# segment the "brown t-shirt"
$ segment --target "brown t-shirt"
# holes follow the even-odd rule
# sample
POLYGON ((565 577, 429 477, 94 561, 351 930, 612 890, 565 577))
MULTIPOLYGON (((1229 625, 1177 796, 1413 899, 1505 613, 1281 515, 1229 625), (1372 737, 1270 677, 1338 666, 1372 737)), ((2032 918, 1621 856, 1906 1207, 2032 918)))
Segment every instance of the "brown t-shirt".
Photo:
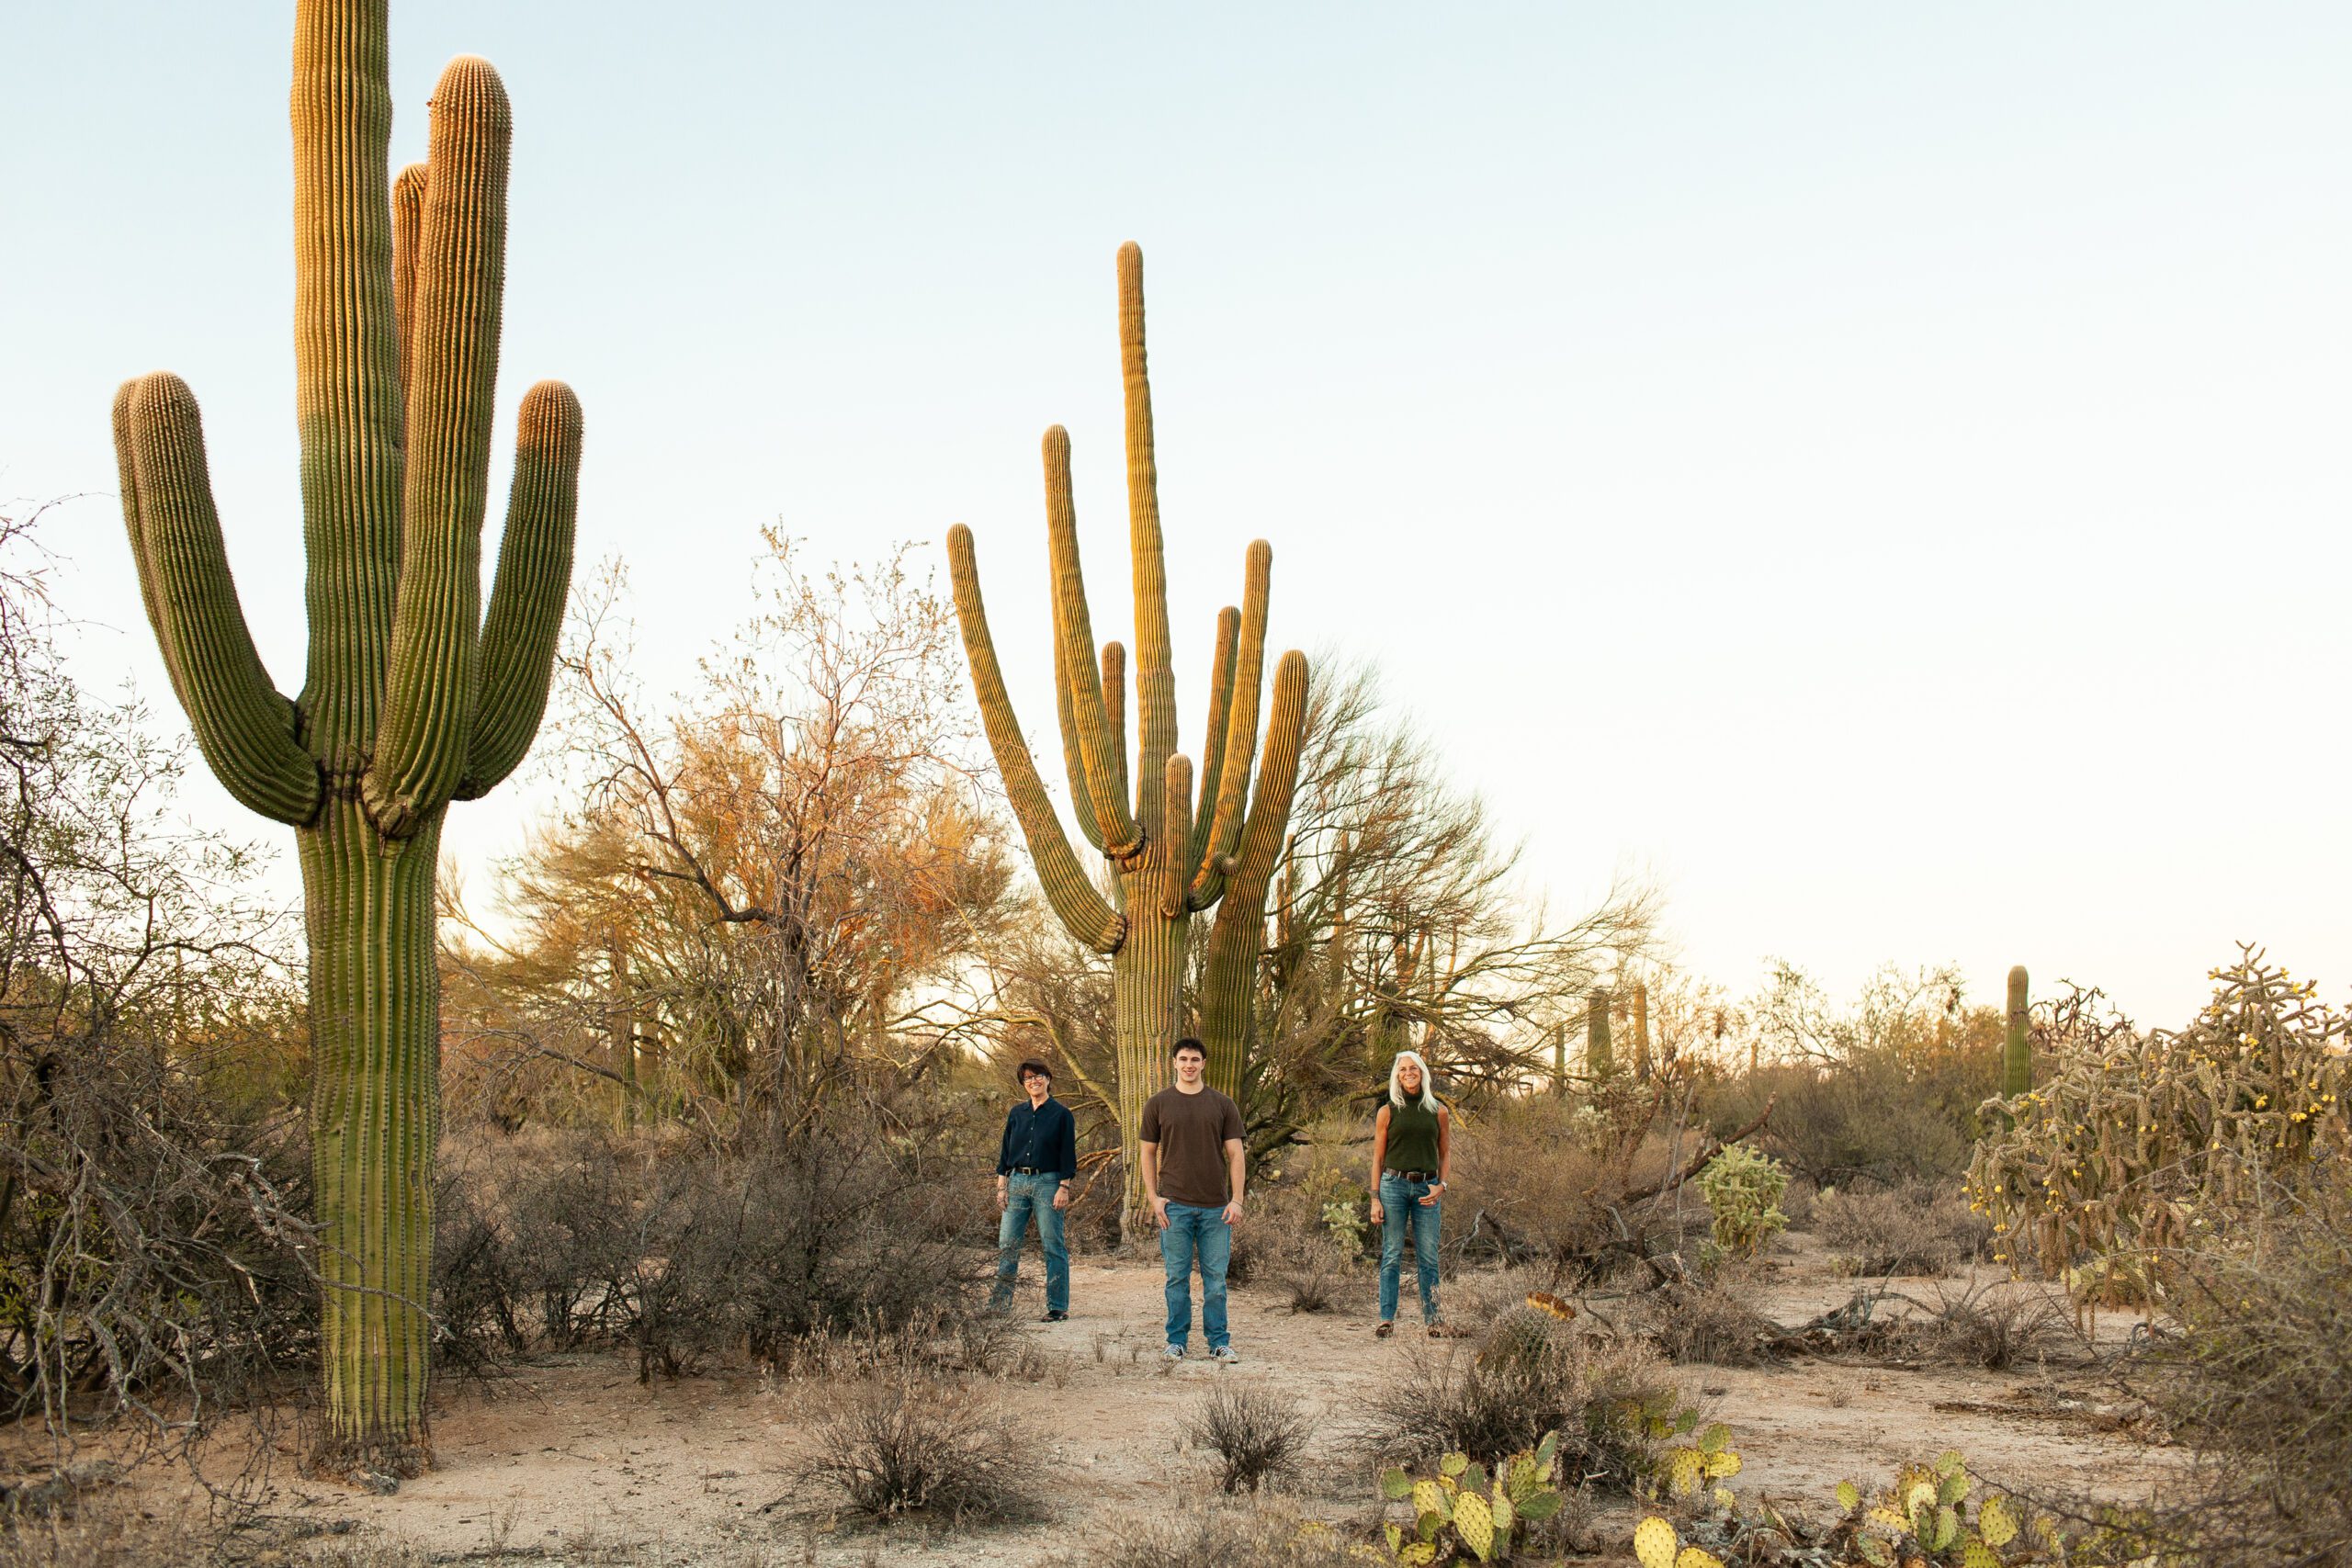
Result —
POLYGON ((1243 1119, 1234 1100, 1205 1085, 1199 1093, 1187 1095, 1172 1086, 1155 1094, 1145 1104, 1139 1130, 1139 1140, 1156 1145, 1159 1152, 1159 1196, 1167 1200, 1204 1207, 1222 1207, 1230 1201, 1229 1168, 1223 1144, 1244 1137, 1243 1119))

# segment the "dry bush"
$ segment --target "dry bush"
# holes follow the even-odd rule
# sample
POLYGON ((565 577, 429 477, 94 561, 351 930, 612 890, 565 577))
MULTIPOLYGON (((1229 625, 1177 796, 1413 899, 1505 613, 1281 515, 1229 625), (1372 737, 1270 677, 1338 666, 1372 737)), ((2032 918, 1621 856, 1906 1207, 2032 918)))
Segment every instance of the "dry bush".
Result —
POLYGON ((1490 1465, 1518 1451, 1533 1450, 1548 1433, 1558 1432, 1562 1487, 1628 1488, 1650 1474, 1660 1440, 1651 1432, 1651 1417, 1674 1411, 1679 1394, 1656 1353, 1636 1342, 1594 1343, 1547 1314, 1522 1306, 1498 1316, 1475 1348, 1412 1358, 1399 1375, 1384 1380, 1368 1397, 1368 1421, 1356 1436, 1357 1446, 1382 1461, 1419 1466, 1453 1450, 1490 1465))
POLYGON ((1707 1211, 1694 1191, 1629 1203, 1624 1195, 1654 1187, 1696 1150, 1696 1135, 1635 1131, 1621 1138, 1616 1124, 1584 1109, 1548 1099, 1498 1102, 1474 1134, 1457 1139, 1446 1203, 1446 1252, 1453 1258, 1491 1257, 1507 1264, 1540 1263, 1547 1267, 1550 1284, 1594 1282, 1623 1268, 1677 1252, 1708 1224, 1707 1211))
POLYGON ((2166 1536, 2185 1562, 2231 1568, 2285 1562, 2340 1563, 2352 1555, 2352 1176, 2338 1168, 2333 1186, 2304 1212, 2233 1246, 2209 1247, 2171 1259, 2172 1305, 2179 1334, 2157 1338, 2150 1356, 2127 1376, 2197 1454, 2190 1483, 2162 1517, 2166 1536))
POLYGON ((1046 1559, 1046 1568, 1357 1568, 1362 1561, 1340 1533, 1322 1522, 1304 1519, 1285 1507, 1228 1505, 1120 1519, 1108 1527, 1086 1529, 1087 1544, 1046 1559))
POLYGON ((819 1427, 815 1474, 839 1487, 854 1507, 876 1519, 919 1514, 954 1523, 1023 1518, 1036 1514, 1035 1442, 1024 1443, 1015 1425, 983 1385, 939 1379, 904 1366, 856 1384, 819 1427))
POLYGON ((1265 1482, 1284 1480, 1295 1473, 1314 1428, 1298 1400, 1269 1390, 1223 1385, 1207 1393, 1187 1416, 1182 1426, 1183 1439, 1193 1448, 1216 1455, 1218 1484, 1225 1493, 1258 1492, 1265 1482))
POLYGON ((1945 1183, 1913 1181, 1882 1189, 1859 1186, 1820 1191, 1814 1203, 1814 1228, 1846 1272, 1860 1275, 1944 1275, 1962 1263, 1986 1255, 1992 1235, 1991 1222, 1971 1208, 1964 1197, 1945 1183))
POLYGON ((1332 1308, 1347 1272, 1336 1246, 1309 1240, 1294 1258, 1285 1260, 1277 1276, 1293 1314, 1327 1312, 1332 1308))
POLYGON ((2080 1352, 2083 1345, 2069 1318, 2038 1291, 1989 1282, 1953 1292, 1939 1290, 1934 1301, 1919 1303, 1920 1314, 1897 1321, 1886 1348, 1902 1356, 2001 1372, 2080 1352))
POLYGON ((1678 1363, 1702 1363, 1737 1367, 1753 1366, 1768 1358, 1771 1346, 1781 1337, 1780 1326, 1745 1303, 1754 1293, 1755 1277, 1744 1269, 1725 1268, 1710 1276, 1671 1281, 1638 1299, 1633 1320, 1668 1359, 1678 1363))
POLYGON ((1838 1061, 1767 1065, 1754 1072, 1705 1086, 1700 1103, 1704 1121, 1722 1134, 1751 1120, 1770 1099, 1773 1107, 1769 1124, 1757 1140, 1767 1152, 1817 1186, 1843 1186, 1857 1181, 1947 1180, 1966 1168, 1976 1131, 1975 1107, 1995 1085, 1990 1057, 1982 1065, 1951 1052, 1911 1057, 1890 1050, 1869 1050, 1838 1061))

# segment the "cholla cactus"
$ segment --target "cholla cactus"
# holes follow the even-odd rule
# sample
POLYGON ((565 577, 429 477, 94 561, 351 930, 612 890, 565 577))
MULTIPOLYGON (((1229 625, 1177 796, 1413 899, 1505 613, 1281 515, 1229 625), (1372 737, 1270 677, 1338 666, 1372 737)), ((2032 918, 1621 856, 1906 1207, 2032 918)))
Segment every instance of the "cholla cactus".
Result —
POLYGON ((1433 1476, 1417 1479, 1399 1467, 1382 1472, 1382 1494, 1388 1502, 1410 1502, 1416 1521, 1410 1532, 1392 1522, 1384 1529, 1393 1560, 1408 1568, 1457 1560, 1464 1553, 1481 1562, 1508 1560, 1515 1529, 1552 1518, 1565 1500, 1552 1483, 1557 1438, 1548 1435, 1535 1450, 1518 1453, 1499 1464, 1490 1481, 1484 1469, 1458 1451, 1443 1455, 1433 1476))
POLYGON ((1125 1213, 1131 1234, 1149 1234, 1136 1155, 1142 1104, 1165 1079, 1167 1055, 1178 1036, 1190 918, 1216 907, 1196 999, 1212 1085, 1239 1100, 1243 1090, 1268 887, 1284 839, 1306 715, 1308 661, 1295 649, 1282 655, 1254 792, 1272 551, 1262 539, 1248 547, 1242 605, 1219 614, 1197 804, 1191 760, 1180 752, 1144 322, 1141 251, 1131 243, 1119 251, 1118 275, 1136 649, 1137 756, 1130 771, 1125 743, 1125 649, 1095 641, 1080 562, 1067 432, 1056 425, 1045 434, 1044 460, 1053 593, 1057 705, 1072 807, 1087 840, 1108 863, 1120 907, 1106 901, 1071 848, 1041 780, 1005 688, 984 610, 971 531, 958 524, 947 536, 956 605, 987 734, 1048 902, 1073 937, 1113 959, 1119 1121, 1127 1181, 1125 1213))
POLYGON ((198 409, 185 382, 161 371, 124 383, 113 404, 122 503, 145 608, 171 681, 207 761, 232 797, 296 830, 308 939, 326 1416, 330 1434, 361 1460, 407 1471, 421 1461, 428 1360, 427 1292, 438 1106, 438 996, 434 923, 437 838, 447 803, 482 795, 521 762, 537 729, 570 576, 582 434, 580 403, 562 383, 539 382, 522 400, 514 479, 495 583, 484 615, 479 570, 500 332, 511 111, 497 73, 478 58, 452 61, 431 99, 430 158, 388 186, 390 106, 386 0, 303 0, 297 6, 293 93, 298 403, 310 638, 305 685, 293 698, 277 691, 246 629, 211 495, 198 409))
POLYGON ((1713 1216, 1713 1241, 1725 1255, 1753 1258, 1788 1223, 1777 1205, 1788 1184, 1787 1171, 1769 1156, 1745 1143, 1725 1146, 1695 1178, 1713 1216))
POLYGON ((2140 1032, 2122 1020, 2097 1016, 2095 993, 2059 1002, 2041 1087, 1986 1103, 1987 1122, 2013 1115, 2014 1124, 1979 1143, 1967 1179, 1973 1206, 1995 1222, 1996 1258, 2016 1264, 2031 1258, 2066 1278, 2079 1300, 2135 1301, 2163 1298, 2168 1269, 2183 1248, 2224 1240, 2238 1218, 2301 1192, 2316 1175, 2352 1160, 2352 1060, 2343 1049, 2352 1019, 2317 1000, 2315 983, 2296 981, 2249 948, 2231 969, 2212 971, 2213 999, 2185 1030, 2140 1032))

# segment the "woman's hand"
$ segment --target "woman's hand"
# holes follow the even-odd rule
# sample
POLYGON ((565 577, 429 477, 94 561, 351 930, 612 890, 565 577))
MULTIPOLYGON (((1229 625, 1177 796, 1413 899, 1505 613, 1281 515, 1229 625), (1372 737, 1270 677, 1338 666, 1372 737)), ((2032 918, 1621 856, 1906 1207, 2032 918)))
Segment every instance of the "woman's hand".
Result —
POLYGON ((1418 1202, 1422 1206, 1434 1206, 1440 1202, 1440 1195, 1446 1187, 1446 1183, 1440 1181, 1432 1186, 1427 1194, 1419 1199, 1418 1202))
POLYGON ((1384 1205, 1376 1195, 1371 1198, 1369 1214, 1370 1223, 1376 1225, 1382 1224, 1385 1218, 1384 1205))

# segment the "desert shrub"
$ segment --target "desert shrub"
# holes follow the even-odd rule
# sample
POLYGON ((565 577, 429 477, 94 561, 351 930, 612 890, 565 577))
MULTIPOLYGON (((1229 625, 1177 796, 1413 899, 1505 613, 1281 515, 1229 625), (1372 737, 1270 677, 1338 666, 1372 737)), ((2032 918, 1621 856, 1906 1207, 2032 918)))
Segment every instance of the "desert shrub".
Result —
POLYGON ((1495 1106, 1476 1134, 1457 1139, 1446 1201, 1446 1251, 1453 1258, 1493 1258, 1510 1264, 1542 1263, 1552 1284, 1591 1281, 1683 1247, 1685 1214, 1671 1192, 1653 1201, 1628 1202, 1625 1195, 1656 1187, 1690 1146, 1662 1133, 1636 1134, 1621 1145, 1604 1123, 1557 1100, 1507 1101, 1495 1106))
POLYGON ((805 1341, 846 1334, 884 1337, 912 1324, 954 1334, 977 1307, 980 1255, 956 1243, 965 1205, 888 1145, 823 1126, 791 1138, 752 1139, 734 1149, 682 1148, 587 1133, 545 1137, 523 1134, 524 1159, 471 1159, 452 1197, 459 1225, 435 1272, 446 1332, 479 1354, 535 1342, 559 1348, 583 1343, 625 1343, 636 1352, 640 1378, 684 1375, 731 1348, 762 1360, 788 1361, 805 1341))
POLYGON ((1713 1243, 1725 1256, 1754 1258, 1787 1222, 1777 1203, 1789 1180, 1783 1168, 1747 1144, 1734 1144, 1721 1150, 1697 1175, 1696 1181, 1713 1216, 1713 1243))
POLYGON ((2307 1213, 2232 1242, 2209 1242, 2170 1259, 2168 1301, 2178 1333, 2155 1338, 2147 1356, 2128 1376, 2197 1455, 2190 1483, 2161 1517, 2182 1560, 2237 1568, 2278 1562, 2336 1562, 2352 1549, 2352 1179, 2340 1167, 2307 1213))
POLYGON ((820 1425, 814 1474, 838 1487, 854 1507, 877 1519, 917 1514, 955 1522, 1019 1518, 1036 1512, 1035 1456, 1025 1451, 1014 1425, 982 1385, 936 1379, 909 1366, 856 1383, 820 1425))
POLYGON ((1699 1111, 1720 1136, 1749 1122, 1770 1099, 1772 1115, 1755 1141, 1793 1172, 1821 1186, 1842 1186, 1860 1179, 1886 1182, 1953 1177, 1965 1168, 1978 1128, 1976 1108, 1997 1086, 1996 1059, 1989 1054, 1981 1064, 1954 1051, 1910 1054, 1870 1048, 1838 1061, 1769 1064, 1749 1074, 1702 1085, 1699 1111))
POLYGON ((1991 1222, 1973 1210, 1963 1196, 1945 1184, 1914 1181, 1889 1188, 1858 1186, 1823 1190, 1814 1201, 1815 1229, 1848 1273, 1871 1275, 1938 1275, 1949 1273, 1960 1263, 1984 1254, 1992 1235, 1991 1222))
POLYGON ((1779 1334, 1778 1325, 1745 1304, 1755 1283, 1747 1272, 1727 1268, 1708 1276, 1674 1280, 1640 1298, 1635 1320, 1668 1359, 1679 1363, 1699 1362, 1724 1366, 1752 1366, 1763 1360, 1779 1334))
POLYGON ((1326 1523, 1302 1517, 1284 1506, 1253 1505, 1222 1506, 1124 1518, 1081 1531, 1085 1543, 1046 1559, 1046 1568, 1358 1568, 1363 1561, 1338 1531, 1326 1523))
POLYGON ((1662 1433, 1652 1428, 1661 1415, 1669 1421, 1679 1400, 1657 1354, 1637 1343, 1593 1344, 1548 1314, 1521 1306, 1499 1316, 1474 1349, 1416 1358, 1371 1393, 1367 1424, 1358 1434, 1359 1446, 1385 1461, 1422 1465, 1455 1450, 1488 1466, 1558 1433, 1561 1484, 1627 1488, 1651 1473, 1662 1433))
POLYGON ((1934 1300, 1920 1303, 1922 1312, 1898 1321, 1887 1347, 1904 1356, 2003 1372, 2076 1349, 2080 1342, 2067 1316, 2038 1291, 1989 1282, 1952 1292, 1939 1289, 1934 1300))
POLYGON ((2003 1258, 2030 1258, 2065 1277, 2079 1297, 2114 1301, 2165 1300, 2168 1258, 2194 1255, 2206 1236, 2243 1231, 2301 1207, 2319 1180, 2352 1161, 2352 1056, 2343 1049, 2352 1019, 2315 1000, 2315 982, 2298 982, 2249 948, 2231 969, 2214 972, 2214 998, 2184 1030, 2142 1032, 2098 1011, 2096 992, 2062 999, 2040 1033, 2048 1065, 2039 1088, 2018 1100, 1987 1102, 2015 1124, 1984 1139, 1969 1171, 1970 1198, 1992 1217, 2003 1258))
POLYGON ((1301 1246, 1297 1253, 1283 1261, 1277 1277, 1293 1313, 1320 1313, 1331 1310, 1347 1272, 1337 1247, 1310 1238, 1301 1246))
POLYGON ((1182 1427, 1184 1439, 1193 1448, 1216 1455, 1219 1487, 1228 1495, 1244 1490, 1256 1494, 1266 1482, 1282 1480, 1295 1472, 1314 1427, 1297 1399, 1263 1389, 1223 1385, 1207 1393, 1187 1416, 1182 1427))

